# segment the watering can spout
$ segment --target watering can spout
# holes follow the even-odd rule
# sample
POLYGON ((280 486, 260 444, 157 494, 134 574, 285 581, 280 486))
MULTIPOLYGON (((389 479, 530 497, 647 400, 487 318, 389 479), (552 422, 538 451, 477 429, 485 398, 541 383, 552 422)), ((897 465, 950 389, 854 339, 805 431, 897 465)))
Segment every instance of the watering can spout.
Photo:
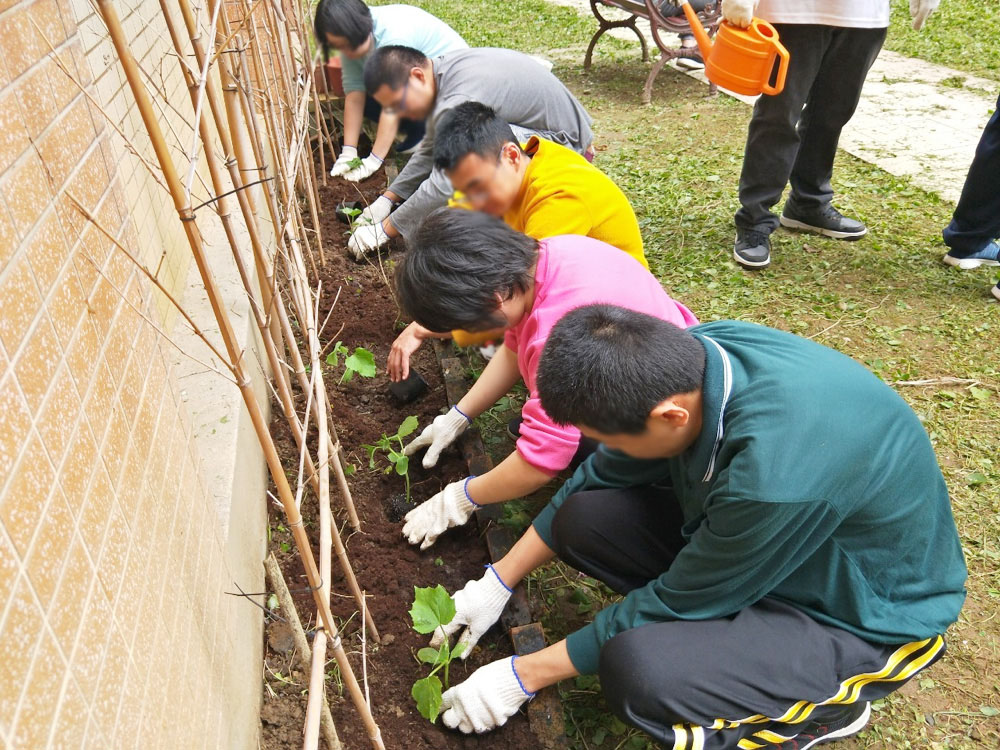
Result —
POLYGON ((694 10, 691 6, 688 0, 679 0, 679 4, 683 11, 686 17, 696 41, 703 59, 707 60, 711 52, 713 45, 701 21, 694 10))

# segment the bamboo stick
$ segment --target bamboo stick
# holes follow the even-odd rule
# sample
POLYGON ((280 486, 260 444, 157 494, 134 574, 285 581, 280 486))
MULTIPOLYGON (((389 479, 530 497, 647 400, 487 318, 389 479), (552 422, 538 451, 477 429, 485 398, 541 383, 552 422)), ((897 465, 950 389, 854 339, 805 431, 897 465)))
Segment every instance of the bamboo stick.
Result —
MULTIPOLYGON (((265 571, 291 629, 293 638, 304 663, 312 663, 315 652, 310 647, 293 600, 276 559, 272 552, 264 561, 265 571)), ((321 715, 321 726, 328 750, 342 750, 342 746, 330 713, 328 700, 324 692, 323 699, 323 709, 321 715)), ((325 631, 318 631, 322 632, 325 640, 325 631)))
POLYGON ((189 201, 186 196, 149 98, 130 50, 116 10, 109 0, 95 0, 107 27, 167 183, 223 338, 243 398, 264 453, 268 466, 305 569, 321 619, 333 638, 335 655, 346 685, 374 749, 385 750, 380 733, 345 653, 329 605, 319 594, 322 583, 308 539, 278 455, 245 369, 243 357, 220 293, 206 259, 202 242, 189 201))

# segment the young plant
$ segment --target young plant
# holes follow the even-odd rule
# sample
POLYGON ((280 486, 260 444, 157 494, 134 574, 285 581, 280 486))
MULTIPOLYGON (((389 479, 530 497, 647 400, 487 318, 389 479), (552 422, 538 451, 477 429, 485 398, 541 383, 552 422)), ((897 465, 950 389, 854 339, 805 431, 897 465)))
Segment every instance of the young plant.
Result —
POLYGON ((352 355, 349 348, 340 341, 336 341, 332 351, 326 356, 326 363, 334 367, 338 367, 340 355, 345 357, 344 365, 345 369, 340 381, 342 384, 351 381, 355 374, 368 378, 374 377, 376 373, 376 366, 373 353, 363 347, 356 347, 352 355))
POLYGON ((361 446, 368 452, 370 469, 376 469, 375 455, 379 451, 385 452, 389 465, 384 471, 387 475, 394 469, 397 474, 404 477, 406 503, 409 504, 411 496, 410 489, 410 480, 408 472, 409 457, 403 454, 403 440, 418 428, 418 420, 416 416, 408 416, 400 425, 395 434, 388 436, 384 434, 376 444, 361 446))
POLYGON ((363 162, 361 158, 356 156, 349 161, 348 165, 352 170, 361 167, 363 162))
MULTIPOLYGON (((450 646, 449 639, 445 638, 439 648, 423 647, 417 653, 417 657, 420 661, 433 667, 429 675, 414 682, 411 693, 417 705, 419 713, 434 724, 439 714, 442 700, 442 687, 449 688, 449 668, 451 661, 460 657, 465 650, 466 644, 462 643, 456 645, 453 650, 450 646), (444 668, 444 683, 436 674, 444 668)), ((413 629, 420 634, 431 634, 441 627, 450 623, 456 612, 454 601, 442 585, 434 587, 414 587, 414 602, 409 613, 413 622, 413 629)))

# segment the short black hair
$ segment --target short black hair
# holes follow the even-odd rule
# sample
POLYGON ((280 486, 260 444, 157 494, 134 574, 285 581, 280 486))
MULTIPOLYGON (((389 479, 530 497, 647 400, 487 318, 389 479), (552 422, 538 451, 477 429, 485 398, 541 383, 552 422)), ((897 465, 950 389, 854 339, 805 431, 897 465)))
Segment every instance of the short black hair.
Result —
POLYGON ((565 315, 552 329, 543 350, 538 371, 537 385, 543 409, 556 423, 583 426, 608 434, 638 434, 644 431, 650 412, 657 404, 677 394, 692 392, 702 387, 705 367, 705 352, 701 343, 688 331, 662 319, 613 305, 594 304, 578 308, 565 315))
POLYGON ((411 69, 415 67, 423 67, 427 65, 428 59, 423 53, 413 48, 399 45, 388 45, 377 49, 371 54, 364 67, 364 83, 366 90, 370 93, 374 93, 384 84, 394 91, 398 90, 406 83, 411 69))
POLYGON ((323 48, 324 54, 329 59, 330 49, 326 34, 345 38, 353 48, 360 47, 367 39, 374 29, 370 10, 363 0, 320 0, 315 12, 314 29, 317 40, 323 48))
POLYGON ((435 332, 445 332, 455 330, 482 331, 504 326, 505 320, 497 315, 497 293, 505 300, 528 290, 533 280, 531 273, 538 254, 537 241, 513 229, 497 218, 476 211, 445 207, 434 211, 426 217, 408 243, 408 252, 397 268, 395 279, 401 307, 419 324, 435 332))
POLYGON ((512 142, 520 147, 509 123, 497 116, 495 110, 484 104, 473 101, 467 101, 446 112, 436 127, 433 153, 434 165, 440 169, 451 171, 468 155, 474 153, 485 159, 496 158, 506 143, 512 142))

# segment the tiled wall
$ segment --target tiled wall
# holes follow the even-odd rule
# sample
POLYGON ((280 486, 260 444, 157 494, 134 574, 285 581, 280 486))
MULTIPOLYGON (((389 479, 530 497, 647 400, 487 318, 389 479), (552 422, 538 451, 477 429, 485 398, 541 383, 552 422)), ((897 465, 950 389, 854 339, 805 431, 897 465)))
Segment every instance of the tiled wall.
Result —
MULTIPOLYGON (((189 253, 169 198, 108 123, 112 120, 152 163, 152 152, 102 23, 88 0, 0 0, 0 569, 0 745, 15 748, 130 748, 254 747, 260 656, 245 651, 249 604, 223 593, 233 588, 227 549, 200 472, 197 448, 171 362, 176 355, 144 317, 170 331, 175 315, 132 264, 72 207, 71 194, 172 289, 183 289, 189 253)), ((139 64, 172 105, 157 104, 179 165, 190 143, 189 104, 156 0, 122 0, 116 4, 139 64)))

